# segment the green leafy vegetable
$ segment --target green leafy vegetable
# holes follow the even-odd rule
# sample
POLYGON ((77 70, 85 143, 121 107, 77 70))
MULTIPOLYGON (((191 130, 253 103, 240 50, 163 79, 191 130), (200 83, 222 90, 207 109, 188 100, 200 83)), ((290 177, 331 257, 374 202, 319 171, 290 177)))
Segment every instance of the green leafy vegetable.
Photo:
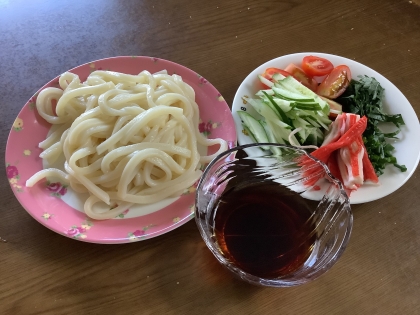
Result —
POLYGON ((382 174, 387 164, 392 164, 403 172, 408 169, 403 165, 399 165, 396 159, 393 155, 394 147, 388 143, 387 139, 399 139, 395 136, 400 132, 400 126, 405 125, 401 114, 392 115, 386 114, 383 110, 383 106, 384 90, 375 78, 366 76, 359 76, 359 81, 352 80, 346 91, 337 101, 343 105, 343 111, 349 112, 368 117, 368 126, 363 134, 363 138, 368 154, 369 158, 378 176, 382 174), (394 124, 397 129, 395 132, 387 133, 383 133, 378 126, 381 122, 388 122, 394 124))

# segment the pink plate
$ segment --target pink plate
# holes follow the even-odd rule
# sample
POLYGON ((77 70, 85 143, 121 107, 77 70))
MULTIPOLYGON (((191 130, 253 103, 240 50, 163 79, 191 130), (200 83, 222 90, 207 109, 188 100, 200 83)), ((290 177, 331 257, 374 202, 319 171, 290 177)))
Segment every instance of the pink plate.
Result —
MULTIPOLYGON (((41 90, 47 87, 58 87, 58 76, 40 89, 25 105, 14 122, 8 139, 6 150, 6 172, 12 189, 18 200, 31 216, 43 225, 56 232, 65 236, 87 242, 114 244, 143 240, 161 235, 178 227, 192 219, 194 215, 195 187, 188 188, 179 198, 167 199, 157 204, 147 206, 141 210, 146 215, 138 215, 138 209, 128 209, 118 217, 110 220, 98 221, 90 219, 84 214, 80 205, 80 196, 67 187, 59 183, 42 182, 31 188, 25 188, 25 181, 36 172, 43 168, 43 163, 39 156, 42 150, 38 146, 39 142, 45 139, 50 128, 49 124, 38 115, 35 105, 36 97, 41 90)), ((236 145, 236 132, 234 122, 229 107, 219 92, 204 78, 190 69, 175 63, 162 59, 142 56, 134 57, 116 57, 99 60, 79 66, 69 71, 78 75, 83 82, 93 70, 109 70, 131 74, 137 74, 143 70, 147 70, 152 73, 166 69, 170 75, 174 73, 182 76, 183 80, 194 88, 196 95, 196 100, 200 109, 200 118, 199 131, 210 138, 222 138, 229 142, 229 147, 236 145)), ((215 148, 208 148, 210 153, 215 148)))

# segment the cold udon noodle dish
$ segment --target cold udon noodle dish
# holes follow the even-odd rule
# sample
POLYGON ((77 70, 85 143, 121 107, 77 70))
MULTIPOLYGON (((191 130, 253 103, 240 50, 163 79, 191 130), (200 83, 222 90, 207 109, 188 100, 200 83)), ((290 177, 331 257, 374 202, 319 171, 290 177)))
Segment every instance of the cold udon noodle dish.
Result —
POLYGON ((115 217, 134 204, 152 204, 169 197, 179 196, 184 190, 194 184, 201 177, 200 165, 209 162, 218 154, 227 149, 227 143, 222 139, 207 139, 198 131, 199 117, 199 108, 195 100, 195 93, 192 87, 183 81, 177 74, 169 75, 164 71, 152 74, 143 70, 138 76, 108 71, 93 71, 83 83, 77 75, 69 72, 64 73, 59 79, 60 88, 49 87, 41 91, 37 97, 36 108, 41 117, 53 125, 47 138, 38 145, 43 151, 39 156, 51 165, 64 155, 64 170, 49 168, 41 170, 28 179, 26 184, 29 188, 44 178, 54 177, 67 184, 77 193, 90 193, 83 207, 86 215, 94 219, 109 219, 115 217), (197 148, 198 144, 206 147, 218 144, 218 151, 211 155, 200 155, 197 148))

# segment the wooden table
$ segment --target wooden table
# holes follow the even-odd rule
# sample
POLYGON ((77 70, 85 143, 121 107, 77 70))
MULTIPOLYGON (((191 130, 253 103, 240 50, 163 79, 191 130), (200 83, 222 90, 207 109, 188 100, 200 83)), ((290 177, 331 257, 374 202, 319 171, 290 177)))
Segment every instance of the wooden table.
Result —
MULTIPOLYGON (((418 169, 408 182, 396 192, 378 201, 354 206, 354 228, 349 246, 339 261, 329 272, 310 284, 288 289, 259 288, 234 279, 213 257, 203 242, 193 220, 168 234, 147 241, 123 245, 101 245, 85 243, 61 236, 47 229, 31 218, 14 197, 4 172, 1 178, 0 203, 0 235, 7 243, 0 242, 0 314, 311 314, 420 314, 420 173, 418 169)), ((0 2, 1 158, 4 164, 4 152, 9 130, 20 109, 39 87, 62 72, 83 63, 106 57, 124 55, 143 55, 160 57, 182 64, 201 74, 216 87, 230 104, 240 83, 251 70, 268 60, 286 54, 304 51, 326 52, 351 58, 365 64, 386 76, 406 95, 418 115, 420 111, 420 1, 384 0, 243 1, 239 0, 201 1, 94 0, 88 1, 17 0, 0 2)))

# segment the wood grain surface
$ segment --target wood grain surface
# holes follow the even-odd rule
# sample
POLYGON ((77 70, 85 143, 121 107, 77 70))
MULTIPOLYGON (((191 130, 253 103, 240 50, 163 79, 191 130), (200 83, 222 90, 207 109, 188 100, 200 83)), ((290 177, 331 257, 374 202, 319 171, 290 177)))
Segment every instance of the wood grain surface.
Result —
MULTIPOLYGON (((354 227, 349 246, 339 261, 329 272, 310 284, 288 289, 275 289, 252 286, 235 279, 220 265, 205 246, 193 220, 171 233, 150 240, 124 245, 99 245, 80 242, 59 235, 42 226, 29 216, 14 197, 4 172, 0 178, 0 237, 8 241, 0 243, 0 314, 304 314, 420 314, 420 174, 418 169, 409 181, 396 192, 378 201, 354 206, 354 227)), ((9 131, 16 116, 27 100, 46 82, 70 68, 100 58, 123 55, 143 55, 164 58, 184 65, 201 74, 215 86, 230 104, 241 81, 257 66, 273 58, 289 53, 310 51, 330 53, 354 59, 376 70, 392 81, 406 95, 418 115, 420 111, 420 1, 390 0, 300 0, 268 1, 232 0, 218 1, 76 0, 13 0, 0 0, 0 96, 1 158, 4 166, 4 153, 9 131)))

